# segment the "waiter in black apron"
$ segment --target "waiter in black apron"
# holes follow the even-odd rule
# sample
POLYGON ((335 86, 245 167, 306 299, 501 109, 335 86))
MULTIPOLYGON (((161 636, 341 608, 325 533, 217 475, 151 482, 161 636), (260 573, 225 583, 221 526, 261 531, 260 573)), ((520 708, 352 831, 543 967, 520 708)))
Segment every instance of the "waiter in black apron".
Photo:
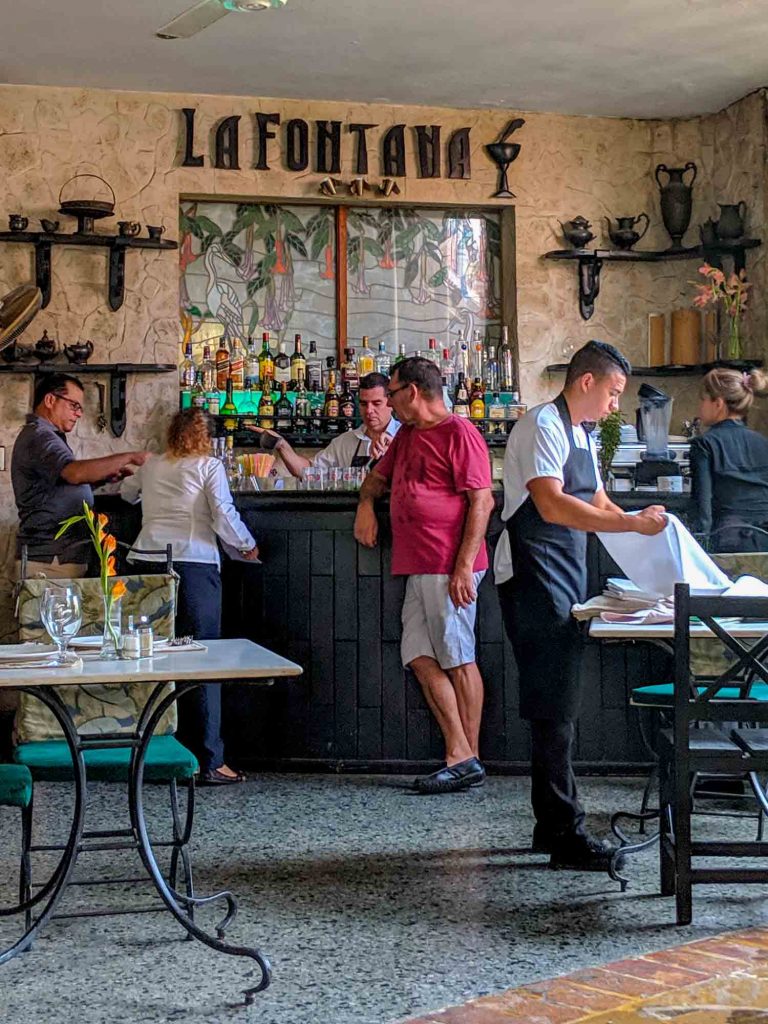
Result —
POLYGON ((550 867, 583 870, 606 870, 614 847, 587 834, 571 761, 575 721, 578 716, 581 686, 580 671, 583 640, 582 628, 571 615, 572 606, 587 599, 586 532, 636 532, 652 536, 666 526, 663 506, 653 506, 634 516, 624 512, 609 500, 601 484, 593 440, 586 426, 616 410, 631 369, 627 360, 611 345, 592 340, 575 353, 569 365, 563 392, 553 401, 530 410, 511 433, 506 452, 504 474, 506 530, 498 544, 494 566, 505 625, 517 661, 520 683, 520 714, 531 722, 532 756, 532 804, 536 822, 533 837, 533 850, 551 854, 550 867))

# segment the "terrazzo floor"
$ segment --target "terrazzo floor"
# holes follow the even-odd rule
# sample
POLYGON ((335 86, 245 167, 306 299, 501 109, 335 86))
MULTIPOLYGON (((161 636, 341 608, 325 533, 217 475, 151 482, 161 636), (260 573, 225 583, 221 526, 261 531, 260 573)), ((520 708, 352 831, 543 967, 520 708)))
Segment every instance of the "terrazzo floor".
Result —
MULTIPOLYGON (((529 852, 531 824, 526 778, 490 778, 484 788, 449 797, 421 798, 406 792, 407 779, 389 776, 263 775, 238 788, 199 791, 194 841, 195 882, 200 893, 231 888, 240 899, 240 914, 227 938, 260 945, 273 961, 273 984, 247 1009, 237 1002, 249 981, 249 964, 183 940, 180 929, 167 914, 70 920, 50 924, 31 952, 0 968, 0 1020, 21 1024, 100 1024, 104 1021, 289 1024, 387 1024, 410 1017, 433 1020, 435 1011, 506 990, 735 929, 768 925, 768 904, 761 886, 697 888, 692 926, 676 928, 673 901, 658 897, 656 852, 643 853, 631 867, 631 887, 624 895, 606 876, 547 871, 546 857, 529 852)), ((641 786, 639 779, 583 779, 580 786, 593 829, 605 833, 612 810, 638 807, 641 786)), ((66 785, 40 784, 36 790, 36 824, 47 835, 64 833, 70 793, 66 785)), ((0 808, 0 894, 7 904, 16 868, 17 814, 0 808)), ((98 783, 91 788, 89 827, 105 827, 122 803, 120 787, 98 783)), ((754 822, 698 818, 702 837, 727 829, 734 838, 754 835, 754 822)), ((129 900, 125 886, 116 892, 70 888, 64 909, 96 899, 129 900)), ((148 790, 153 836, 166 818, 164 788, 148 790)), ((128 854, 97 854, 80 867, 126 868, 128 854)), ((7 946, 12 934, 8 921, 0 918, 0 943, 7 946)))

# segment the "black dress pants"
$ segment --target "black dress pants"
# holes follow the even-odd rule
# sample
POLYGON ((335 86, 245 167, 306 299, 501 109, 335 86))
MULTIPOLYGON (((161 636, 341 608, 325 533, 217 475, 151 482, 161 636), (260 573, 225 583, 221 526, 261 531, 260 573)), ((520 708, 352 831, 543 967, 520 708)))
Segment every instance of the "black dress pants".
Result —
MULTIPOLYGON (((219 639, 221 635, 221 611, 222 597, 221 576, 218 567, 211 563, 174 562, 174 569, 180 575, 175 620, 175 636, 192 635, 196 640, 219 639)), ((178 738, 193 752, 200 764, 202 775, 219 767, 224 763, 224 748, 221 732, 221 684, 209 683, 192 691, 178 701, 179 717, 178 738)), ((142 571, 150 573, 166 573, 165 563, 141 562, 142 571)))
POLYGON ((532 751, 532 780, 531 799, 537 830, 548 838, 554 838, 584 831, 584 811, 578 799, 576 782, 572 767, 571 756, 575 730, 573 721, 559 721, 544 719, 532 719, 531 723, 532 751))

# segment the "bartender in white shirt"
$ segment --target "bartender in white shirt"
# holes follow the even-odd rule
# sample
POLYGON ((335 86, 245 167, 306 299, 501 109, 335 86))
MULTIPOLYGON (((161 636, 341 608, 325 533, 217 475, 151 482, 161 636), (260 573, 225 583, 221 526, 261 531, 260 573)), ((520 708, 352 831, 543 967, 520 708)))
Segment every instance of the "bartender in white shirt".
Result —
MULTIPOLYGON (((176 636, 190 635, 199 640, 220 638, 222 593, 217 537, 239 550, 243 559, 253 562, 259 556, 256 542, 234 507, 223 463, 210 456, 209 418, 201 409, 189 409, 176 413, 169 426, 166 452, 147 461, 135 474, 121 483, 121 496, 130 503, 142 502, 142 526, 135 548, 161 550, 171 543, 174 567, 180 578, 176 604, 176 636)), ((245 781, 245 775, 228 767, 224 761, 224 748, 221 733, 221 686, 208 683, 192 691, 178 704, 183 739, 201 763, 201 782, 211 785, 223 785, 245 781)), ((165 573, 165 564, 146 554, 130 553, 129 560, 147 573, 165 573)))
POLYGON ((662 506, 653 506, 631 516, 609 500, 600 479, 594 444, 584 424, 596 422, 617 409, 631 369, 627 360, 611 345, 591 340, 572 356, 563 391, 555 400, 533 408, 517 423, 510 436, 505 454, 503 520, 507 526, 497 545, 494 567, 505 626, 518 664, 521 717, 531 720, 532 754, 532 803, 535 819, 533 850, 551 854, 550 867, 580 870, 606 870, 614 848, 586 833, 572 766, 573 727, 579 712, 583 634, 570 609, 587 598, 586 544, 587 532, 658 534, 667 523, 662 506))
POLYGON ((381 458, 400 426, 399 422, 394 419, 387 399, 388 377, 379 373, 371 373, 361 378, 358 401, 362 423, 360 428, 342 433, 331 441, 327 448, 318 453, 312 461, 296 453, 286 439, 272 431, 265 431, 261 428, 251 427, 255 432, 270 434, 279 438, 275 448, 289 471, 294 477, 300 477, 304 468, 311 466, 326 469, 337 467, 370 468, 381 458))

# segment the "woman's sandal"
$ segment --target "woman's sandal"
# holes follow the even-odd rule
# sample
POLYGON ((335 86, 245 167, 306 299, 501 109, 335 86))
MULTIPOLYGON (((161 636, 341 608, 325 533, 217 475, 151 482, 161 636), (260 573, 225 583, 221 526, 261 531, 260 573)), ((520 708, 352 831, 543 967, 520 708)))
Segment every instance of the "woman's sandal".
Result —
POLYGON ((209 771, 200 777, 200 785, 229 785, 242 783, 247 780, 247 775, 243 772, 238 772, 234 775, 230 776, 222 772, 217 768, 209 771))

